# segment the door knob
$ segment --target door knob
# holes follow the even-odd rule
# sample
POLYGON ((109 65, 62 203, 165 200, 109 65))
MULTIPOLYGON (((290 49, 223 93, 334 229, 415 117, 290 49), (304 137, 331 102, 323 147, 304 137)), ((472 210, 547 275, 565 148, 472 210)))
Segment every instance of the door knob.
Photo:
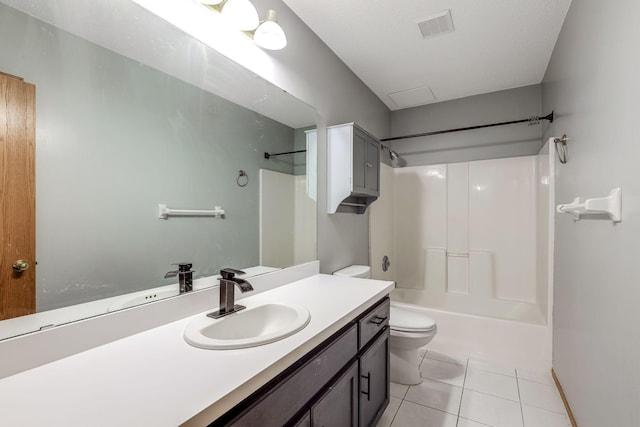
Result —
POLYGON ((20 259, 15 262, 12 266, 13 270, 16 272, 20 273, 28 269, 29 268, 29 264, 24 260, 20 259))

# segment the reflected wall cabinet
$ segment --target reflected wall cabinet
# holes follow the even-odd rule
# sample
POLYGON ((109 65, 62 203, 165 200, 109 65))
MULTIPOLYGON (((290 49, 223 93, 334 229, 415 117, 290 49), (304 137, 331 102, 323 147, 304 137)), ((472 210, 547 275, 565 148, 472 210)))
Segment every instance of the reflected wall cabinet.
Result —
POLYGON ((339 212, 364 213, 369 204, 376 200, 379 195, 380 153, 380 141, 353 123, 327 127, 327 136, 328 146, 327 150, 328 160, 327 172, 328 180, 328 214, 339 212))

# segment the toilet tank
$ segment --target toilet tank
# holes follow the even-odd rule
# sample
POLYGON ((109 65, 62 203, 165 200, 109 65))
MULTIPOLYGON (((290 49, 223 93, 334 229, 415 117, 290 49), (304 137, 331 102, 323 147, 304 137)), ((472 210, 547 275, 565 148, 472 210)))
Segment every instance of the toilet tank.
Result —
POLYGON ((371 278, 371 270, 369 266, 359 265, 352 265, 347 267, 346 267, 337 271, 333 273, 333 275, 349 277, 362 278, 367 278, 367 279, 371 278))

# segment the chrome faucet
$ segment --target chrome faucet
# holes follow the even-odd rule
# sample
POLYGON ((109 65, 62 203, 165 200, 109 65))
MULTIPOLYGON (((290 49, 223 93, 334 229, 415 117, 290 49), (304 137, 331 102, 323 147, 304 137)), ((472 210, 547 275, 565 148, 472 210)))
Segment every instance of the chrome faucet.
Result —
POLYGON ((245 274, 245 272, 229 268, 225 268, 220 271, 221 278, 219 279, 220 283, 220 299, 219 310, 206 315, 213 318, 219 318, 246 308, 245 306, 235 304, 234 297, 235 286, 237 285, 242 293, 254 290, 249 281, 235 277, 236 274, 245 274))
POLYGON ((194 271, 191 270, 193 264, 189 263, 179 263, 171 265, 177 265, 179 270, 170 271, 165 274, 164 278, 169 278, 178 276, 179 284, 179 293, 182 294, 193 290, 193 275, 194 271))

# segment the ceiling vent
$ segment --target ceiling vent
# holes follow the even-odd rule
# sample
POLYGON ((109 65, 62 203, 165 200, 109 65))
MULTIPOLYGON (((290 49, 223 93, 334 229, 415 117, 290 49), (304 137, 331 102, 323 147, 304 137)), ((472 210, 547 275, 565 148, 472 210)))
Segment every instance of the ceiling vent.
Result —
POLYGON ((420 31, 424 39, 435 36, 437 35, 454 31, 454 28, 450 9, 447 9, 422 21, 417 24, 420 31))
POLYGON ((430 87, 426 86, 416 88, 387 94, 389 97, 397 107, 398 109, 402 109, 427 104, 435 101, 435 97, 430 87))

